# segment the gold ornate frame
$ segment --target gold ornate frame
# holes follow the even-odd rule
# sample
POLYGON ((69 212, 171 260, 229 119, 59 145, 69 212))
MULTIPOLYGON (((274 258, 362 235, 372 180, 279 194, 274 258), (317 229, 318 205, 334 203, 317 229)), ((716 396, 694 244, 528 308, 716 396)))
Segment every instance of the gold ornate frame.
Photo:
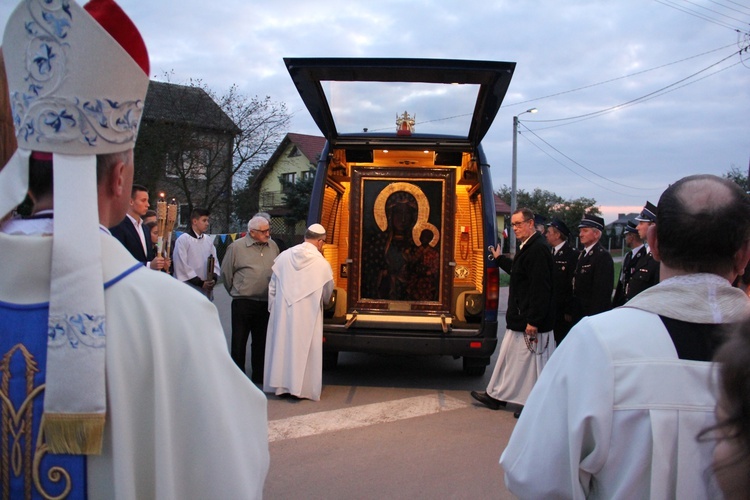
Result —
POLYGON ((392 312, 420 314, 426 312, 449 313, 452 288, 452 258, 454 250, 455 171, 447 168, 353 167, 352 172, 352 211, 350 219, 351 254, 350 278, 348 283, 349 311, 392 312), (398 204, 409 210, 411 228, 398 227, 394 221, 389 228, 388 201, 394 193, 401 202, 392 201, 392 205, 398 204), (424 231, 431 238, 420 241, 424 231), (430 262, 428 271, 423 263, 430 262), (393 236, 397 229, 402 233, 393 236))

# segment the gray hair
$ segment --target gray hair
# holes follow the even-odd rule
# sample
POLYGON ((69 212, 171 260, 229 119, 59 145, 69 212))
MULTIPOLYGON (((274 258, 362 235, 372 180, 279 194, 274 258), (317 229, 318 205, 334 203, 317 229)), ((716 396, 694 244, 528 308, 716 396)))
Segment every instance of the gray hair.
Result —
POLYGON ((264 217, 257 215, 249 219, 247 227, 249 233, 250 230, 259 230, 261 226, 268 224, 270 228, 270 221, 264 217))

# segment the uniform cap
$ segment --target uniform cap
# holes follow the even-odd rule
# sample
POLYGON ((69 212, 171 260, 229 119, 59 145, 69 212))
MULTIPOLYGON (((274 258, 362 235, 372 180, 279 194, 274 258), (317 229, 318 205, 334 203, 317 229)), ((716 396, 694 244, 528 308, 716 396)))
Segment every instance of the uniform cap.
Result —
POLYGON ((635 217, 635 220, 641 222, 651 222, 655 223, 656 221, 657 207, 650 202, 647 201, 643 209, 639 215, 635 217))
POLYGON ((594 215, 589 214, 585 214, 580 222, 578 227, 581 228, 587 227, 597 229, 601 231, 604 227, 604 221, 601 217, 594 215))
POLYGON ((557 218, 553 218, 547 225, 555 228, 563 234, 566 238, 570 236, 570 231, 565 223, 561 220, 557 218))

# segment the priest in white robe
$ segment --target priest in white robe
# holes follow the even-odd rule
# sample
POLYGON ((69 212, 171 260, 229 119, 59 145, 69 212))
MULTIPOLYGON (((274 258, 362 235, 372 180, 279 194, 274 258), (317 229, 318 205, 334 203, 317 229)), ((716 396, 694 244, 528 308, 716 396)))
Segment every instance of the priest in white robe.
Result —
POLYGON ((322 254, 326 233, 323 225, 313 224, 306 230, 304 242, 281 253, 276 259, 272 269, 273 273, 269 286, 269 319, 266 348, 263 391, 281 396, 290 396, 318 401, 322 390, 322 349, 323 305, 330 300, 334 285, 331 267, 322 254))
POLYGON ((642 292, 621 308, 583 319, 573 329, 549 361, 531 393, 519 421, 500 459, 508 489, 520 498, 576 498, 628 499, 721 498, 710 472, 714 440, 697 438, 701 431, 714 425, 717 393, 711 361, 715 348, 722 343, 725 330, 750 316, 750 302, 743 292, 730 284, 750 259, 750 198, 729 180, 707 175, 687 177, 671 185, 660 198, 656 224, 649 229, 649 245, 660 264, 661 283, 642 292))

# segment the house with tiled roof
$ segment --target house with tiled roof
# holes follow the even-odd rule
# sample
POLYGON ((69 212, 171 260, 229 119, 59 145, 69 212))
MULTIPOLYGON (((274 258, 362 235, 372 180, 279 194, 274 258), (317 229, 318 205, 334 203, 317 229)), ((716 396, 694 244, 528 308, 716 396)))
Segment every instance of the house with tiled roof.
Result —
POLYGON ((288 132, 284 138, 254 180, 253 187, 259 194, 259 203, 260 211, 269 213, 273 216, 282 216, 287 213, 282 185, 279 176, 292 183, 305 178, 312 173, 316 166, 321 153, 325 144, 325 138, 321 136, 314 136, 288 132))
POLYGON ((259 211, 269 213, 272 218, 272 232, 280 238, 284 238, 288 244, 297 242, 304 233, 305 225, 304 221, 300 221, 293 227, 289 227, 284 217, 290 212, 285 203, 284 190, 279 177, 293 183, 312 175, 325 145, 325 137, 294 133, 287 133, 272 155, 261 169, 255 178, 251 188, 259 193, 259 211))
POLYGON ((230 220, 232 192, 232 156, 235 138, 240 132, 239 128, 202 87, 150 81, 135 151, 135 169, 134 182, 148 187, 152 208, 162 192, 167 200, 175 199, 179 206, 177 228, 184 229, 189 223, 190 210, 197 207, 206 208, 211 211, 211 225, 209 233, 227 232, 230 220))

